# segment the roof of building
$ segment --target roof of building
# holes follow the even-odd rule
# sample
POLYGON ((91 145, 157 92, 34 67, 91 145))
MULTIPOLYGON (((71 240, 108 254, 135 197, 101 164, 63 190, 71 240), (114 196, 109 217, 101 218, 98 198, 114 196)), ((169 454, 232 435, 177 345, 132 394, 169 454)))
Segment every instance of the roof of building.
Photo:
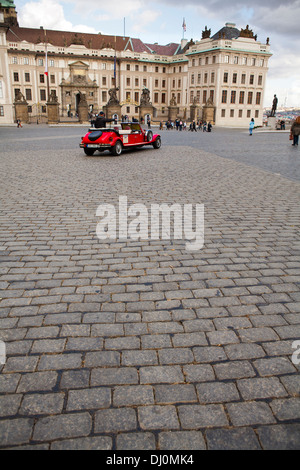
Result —
POLYGON ((224 38, 228 40, 231 40, 240 36, 240 30, 235 27, 235 24, 231 23, 225 23, 227 24, 218 31, 218 32, 213 35, 211 39, 215 40, 221 38, 219 37, 224 38))
POLYGON ((16 8, 13 0, 0 0, 0 6, 7 8, 16 8))

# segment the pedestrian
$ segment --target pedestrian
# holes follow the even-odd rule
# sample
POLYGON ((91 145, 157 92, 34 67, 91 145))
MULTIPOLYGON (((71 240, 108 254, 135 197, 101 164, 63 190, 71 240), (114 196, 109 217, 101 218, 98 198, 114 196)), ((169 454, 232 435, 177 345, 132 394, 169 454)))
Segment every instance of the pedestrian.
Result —
POLYGON ((290 133, 293 139, 293 146, 298 146, 300 131, 300 116, 298 116, 293 123, 291 127, 291 131, 290 133))
POLYGON ((253 129, 255 124, 254 122, 254 118, 252 118, 249 125, 249 135, 252 136, 253 129))
POLYGON ((182 119, 181 121, 180 119, 179 126, 179 130, 182 131, 183 125, 182 119))
POLYGON ((208 122, 207 131, 210 132, 211 132, 212 128, 212 126, 211 122, 208 122))
POLYGON ((192 130, 196 132, 197 132, 196 125, 196 123, 194 119, 193 121, 193 129, 192 130))
POLYGON ((147 121, 148 129, 151 129, 151 121, 150 116, 148 116, 147 121))
POLYGON ((17 121, 17 128, 21 128, 20 127, 22 128, 21 120, 19 119, 17 119, 16 123, 17 121))
POLYGON ((207 128, 207 126, 206 128, 207 124, 205 120, 203 123, 203 132, 206 132, 207 128))

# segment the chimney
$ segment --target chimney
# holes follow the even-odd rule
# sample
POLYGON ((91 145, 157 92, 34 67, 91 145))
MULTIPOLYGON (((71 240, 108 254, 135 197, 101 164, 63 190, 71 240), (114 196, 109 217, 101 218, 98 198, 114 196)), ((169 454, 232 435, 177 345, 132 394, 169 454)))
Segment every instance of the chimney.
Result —
POLYGON ((187 39, 182 39, 181 42, 181 49, 185 49, 183 48, 187 45, 188 41, 187 39))

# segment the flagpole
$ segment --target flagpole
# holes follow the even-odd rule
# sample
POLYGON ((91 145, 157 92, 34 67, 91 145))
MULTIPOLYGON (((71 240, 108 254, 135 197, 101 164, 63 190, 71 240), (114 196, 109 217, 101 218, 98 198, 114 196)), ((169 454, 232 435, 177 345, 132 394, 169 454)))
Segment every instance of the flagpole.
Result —
POLYGON ((50 96, 49 80, 48 69, 48 60, 47 49, 47 45, 46 30, 44 30, 45 40, 45 62, 46 60, 45 67, 45 71, 47 87, 48 102, 49 102, 50 96))

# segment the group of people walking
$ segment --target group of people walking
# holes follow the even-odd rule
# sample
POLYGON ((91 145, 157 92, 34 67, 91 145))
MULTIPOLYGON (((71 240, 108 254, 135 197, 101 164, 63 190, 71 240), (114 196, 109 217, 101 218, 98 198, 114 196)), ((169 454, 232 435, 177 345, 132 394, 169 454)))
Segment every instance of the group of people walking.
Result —
MULTIPOLYGON (((203 130, 203 132, 211 132, 212 128, 212 124, 210 122, 202 121, 197 121, 193 120, 189 125, 189 127, 187 127, 187 122, 180 119, 176 119, 175 122, 174 122, 170 120, 166 121, 165 124, 166 130, 171 130, 175 129, 178 131, 184 131, 188 130, 193 132, 193 131, 197 132, 197 130, 203 130)), ((163 124, 161 121, 159 126, 160 130, 163 130, 163 124)))

